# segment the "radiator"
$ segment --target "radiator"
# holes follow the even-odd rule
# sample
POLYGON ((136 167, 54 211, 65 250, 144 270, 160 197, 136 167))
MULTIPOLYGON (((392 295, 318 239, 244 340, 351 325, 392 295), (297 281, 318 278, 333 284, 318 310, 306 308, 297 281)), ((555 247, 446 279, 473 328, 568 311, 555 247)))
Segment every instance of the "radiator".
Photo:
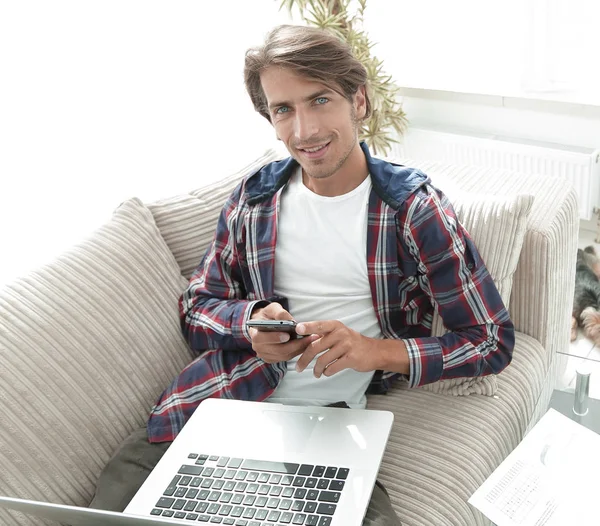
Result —
POLYGON ((494 135, 472 134, 460 130, 411 127, 402 139, 402 143, 393 146, 390 156, 396 157, 489 167, 498 167, 531 174, 564 178, 572 183, 578 193, 581 219, 590 221, 600 206, 600 150, 596 149, 539 142, 494 135))

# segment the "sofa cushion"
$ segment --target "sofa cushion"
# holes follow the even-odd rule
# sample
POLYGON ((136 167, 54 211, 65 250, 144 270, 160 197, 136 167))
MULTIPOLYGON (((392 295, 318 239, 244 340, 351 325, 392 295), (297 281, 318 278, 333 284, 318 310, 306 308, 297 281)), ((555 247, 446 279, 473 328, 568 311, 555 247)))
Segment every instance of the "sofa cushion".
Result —
POLYGON ((468 232, 476 245, 489 272, 496 285, 505 305, 509 307, 514 274, 516 270, 523 244, 530 212, 534 201, 534 196, 530 195, 505 196, 499 197, 487 194, 478 194, 450 191, 449 198, 453 204, 459 220, 468 232))
POLYGON ((191 192, 190 195, 182 195, 148 204, 162 235, 175 257, 181 269, 181 273, 188 279, 199 264, 205 252, 215 233, 218 218, 225 201, 243 178, 254 173, 268 163, 282 157, 273 150, 269 149, 254 161, 237 172, 232 174, 223 174, 223 178, 215 183, 191 192))
POLYGON ((388 490, 393 505, 403 524, 414 526, 449 525, 482 525, 491 523, 467 501, 472 494, 519 443, 529 426, 539 400, 546 389, 551 366, 548 354, 537 340, 517 331, 513 365, 497 377, 502 395, 495 397, 471 396, 458 398, 440 395, 418 389, 404 389, 402 383, 385 395, 369 395, 367 408, 394 412, 395 420, 378 477, 388 490))
MULTIPOLYGON (((523 244, 529 212, 533 203, 533 196, 525 195, 502 197, 461 193, 454 189, 446 193, 453 205, 460 222, 469 233, 477 248, 502 298, 504 305, 509 305, 513 279, 523 244)), ((432 335, 440 336, 447 332, 436 309, 432 326, 432 335)))
MULTIPOLYGON (((191 359, 191 354, 181 334, 178 313, 178 298, 186 283, 173 256, 159 233, 151 213, 139 200, 133 199, 122 204, 108 223, 83 242, 48 265, 8 286, 0 292, 0 399, 2 403, 0 414, 0 494, 86 506, 91 499, 99 473, 122 440, 135 428, 145 424, 150 410, 162 391, 191 359)), ((0 524, 15 524, 6 511, 0 511, 0 524)))

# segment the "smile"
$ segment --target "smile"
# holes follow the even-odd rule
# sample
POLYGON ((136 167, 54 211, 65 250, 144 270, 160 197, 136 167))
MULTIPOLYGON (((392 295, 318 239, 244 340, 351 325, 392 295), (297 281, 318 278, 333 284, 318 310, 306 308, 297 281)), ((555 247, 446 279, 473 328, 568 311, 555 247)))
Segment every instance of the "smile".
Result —
POLYGON ((315 159, 320 157, 324 155, 327 151, 330 143, 328 143, 310 148, 299 148, 298 150, 304 154, 307 157, 311 159, 315 159))
POLYGON ((308 149, 304 149, 304 151, 311 153, 313 153, 320 150, 326 146, 327 145, 322 145, 317 147, 308 149))

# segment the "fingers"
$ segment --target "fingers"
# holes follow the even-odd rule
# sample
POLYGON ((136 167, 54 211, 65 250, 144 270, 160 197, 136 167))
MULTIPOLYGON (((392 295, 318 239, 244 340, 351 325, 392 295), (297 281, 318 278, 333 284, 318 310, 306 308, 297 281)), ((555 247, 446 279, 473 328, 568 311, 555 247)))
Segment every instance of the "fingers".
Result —
POLYGON ((255 328, 250 328, 249 333, 252 340, 253 345, 278 344, 288 342, 290 339, 290 335, 284 332, 278 332, 260 331, 255 328))
POLYGON ((322 368, 324 369, 317 374, 317 368, 315 365, 315 377, 318 378, 322 375, 327 377, 332 376, 341 371, 345 369, 351 368, 348 364, 347 356, 344 354, 339 358, 329 363, 322 368))
MULTIPOLYGON (((297 362, 296 369, 298 372, 302 372, 315 358, 319 354, 332 348, 337 342, 339 338, 337 337, 335 333, 329 333, 324 336, 315 338, 297 362)), ((333 359, 333 358, 323 365, 323 367, 333 359)), ((324 353, 328 355, 330 353, 324 353)), ((326 358, 322 359, 326 361, 326 358)))
MULTIPOLYGON (((268 363, 274 363, 291 360, 293 358, 302 354, 305 350, 318 336, 314 335, 306 338, 298 339, 293 339, 284 343, 277 342, 265 343, 256 343, 253 339, 253 348, 259 358, 268 363)), ((282 333, 270 333, 269 336, 273 337, 274 335, 279 334, 289 338, 289 335, 282 333)), ((263 336, 262 332, 259 336, 263 336)))
POLYGON ((319 321, 307 322, 299 323, 296 328, 296 332, 301 335, 317 334, 322 335, 333 331, 343 325, 341 322, 334 320, 330 320, 328 321, 319 321))
POLYGON ((293 320, 293 316, 278 303, 272 302, 261 310, 260 314, 264 319, 285 320, 293 320))
POLYGON ((288 344, 284 346, 291 349, 290 355, 286 359, 286 361, 290 360, 295 357, 301 355, 305 352, 306 348, 310 346, 311 343, 319 338, 317 335, 312 335, 307 337, 295 340, 292 342, 296 345, 288 344))
POLYGON ((313 374, 315 378, 319 378, 323 375, 328 376, 335 374, 336 368, 338 371, 344 369, 343 362, 345 355, 345 350, 343 345, 339 344, 332 347, 318 357, 313 368, 313 374))

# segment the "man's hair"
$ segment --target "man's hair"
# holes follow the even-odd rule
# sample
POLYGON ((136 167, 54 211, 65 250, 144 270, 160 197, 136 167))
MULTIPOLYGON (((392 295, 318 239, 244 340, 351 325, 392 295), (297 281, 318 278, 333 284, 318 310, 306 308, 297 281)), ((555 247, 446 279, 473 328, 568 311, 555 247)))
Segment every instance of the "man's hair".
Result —
POLYGON ((246 52, 244 74, 245 85, 256 111, 271 122, 267 101, 261 84, 260 75, 263 70, 272 66, 288 68, 299 75, 320 82, 351 101, 361 85, 365 85, 366 107, 365 119, 369 117, 371 110, 371 105, 366 88, 367 80, 367 72, 362 63, 354 57, 349 45, 334 35, 324 30, 305 26, 281 25, 272 30, 267 36, 264 44, 259 47, 251 48, 246 52))

